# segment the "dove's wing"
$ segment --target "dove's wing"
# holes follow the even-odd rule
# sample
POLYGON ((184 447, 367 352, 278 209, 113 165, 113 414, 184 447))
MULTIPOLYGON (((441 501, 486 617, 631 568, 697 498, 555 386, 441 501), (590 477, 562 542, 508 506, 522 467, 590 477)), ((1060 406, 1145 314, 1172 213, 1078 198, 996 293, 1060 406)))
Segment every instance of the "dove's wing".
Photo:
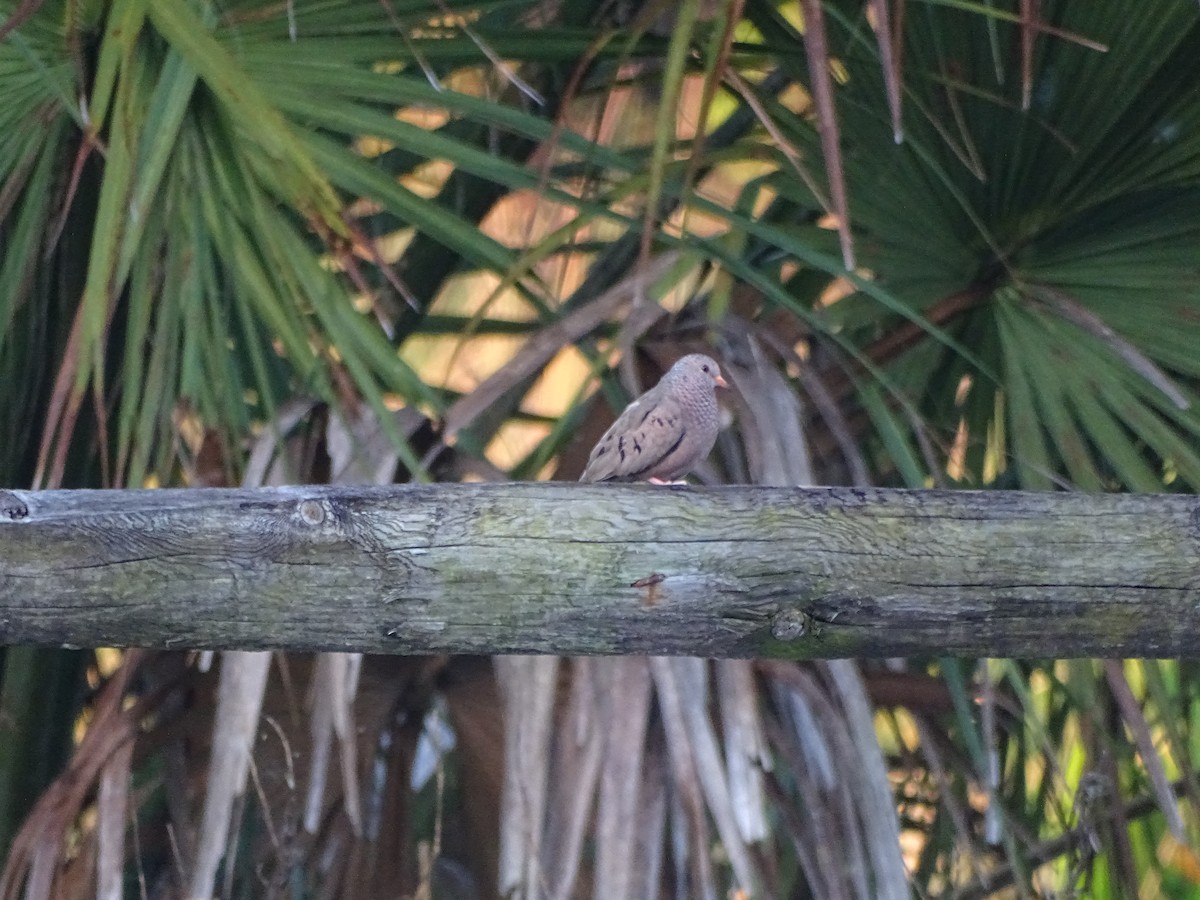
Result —
POLYGON ((687 429, 678 403, 671 397, 653 389, 628 406, 595 446, 580 480, 589 482, 638 480, 657 476, 672 455, 679 451, 687 435, 687 429))

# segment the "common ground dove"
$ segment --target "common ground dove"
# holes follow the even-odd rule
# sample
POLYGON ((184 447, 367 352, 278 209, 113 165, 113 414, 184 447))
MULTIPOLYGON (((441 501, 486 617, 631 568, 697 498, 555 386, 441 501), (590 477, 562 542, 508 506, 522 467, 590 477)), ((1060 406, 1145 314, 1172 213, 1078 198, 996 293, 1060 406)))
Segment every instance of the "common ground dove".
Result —
POLYGON ((593 449, 580 480, 586 482, 619 481, 650 481, 660 483, 682 478, 711 451, 719 429, 719 411, 715 393, 716 386, 728 387, 716 362, 704 354, 691 354, 679 359, 654 387, 629 404, 593 449))

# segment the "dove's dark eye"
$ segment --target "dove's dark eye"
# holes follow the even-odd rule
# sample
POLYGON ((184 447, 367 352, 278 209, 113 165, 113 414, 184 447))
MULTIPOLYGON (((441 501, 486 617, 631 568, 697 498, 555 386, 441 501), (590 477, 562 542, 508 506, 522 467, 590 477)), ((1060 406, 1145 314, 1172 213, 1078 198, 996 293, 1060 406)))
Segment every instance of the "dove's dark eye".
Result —
POLYGON ((702 365, 702 369, 705 373, 709 373, 710 371, 709 367, 706 365, 702 365))

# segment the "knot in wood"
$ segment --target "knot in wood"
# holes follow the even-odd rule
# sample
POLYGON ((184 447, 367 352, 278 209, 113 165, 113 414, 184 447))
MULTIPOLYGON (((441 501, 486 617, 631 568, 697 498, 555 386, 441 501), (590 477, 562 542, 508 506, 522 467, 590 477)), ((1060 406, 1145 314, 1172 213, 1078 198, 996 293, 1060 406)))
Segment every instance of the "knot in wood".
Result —
POLYGON ((643 588, 652 587, 665 581, 666 577, 664 574, 655 572, 644 578, 639 579, 630 585, 634 588, 643 588))
POLYGON ((776 640, 786 641, 796 640, 810 633, 813 629, 813 621, 811 616, 802 610, 789 608, 778 611, 771 619, 771 633, 776 640))
POLYGON ((305 524, 314 527, 321 525, 326 520, 326 511, 324 503, 315 499, 307 499, 300 502, 298 511, 301 521, 305 524))
POLYGON ((0 490, 0 515, 14 521, 26 518, 29 513, 28 506, 15 494, 10 491, 0 490))

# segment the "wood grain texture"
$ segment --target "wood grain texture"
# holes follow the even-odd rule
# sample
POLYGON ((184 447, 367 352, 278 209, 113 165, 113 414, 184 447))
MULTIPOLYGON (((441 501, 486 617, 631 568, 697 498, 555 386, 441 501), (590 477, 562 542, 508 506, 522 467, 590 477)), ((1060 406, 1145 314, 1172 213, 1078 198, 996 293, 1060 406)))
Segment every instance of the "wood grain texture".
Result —
POLYGON ((687 654, 700 656, 877 657, 902 655, 1103 656, 1200 656, 1200 497, 733 487, 717 489, 541 484, 203 490, 0 492, 0 644, 310 649, 403 653, 687 654))

